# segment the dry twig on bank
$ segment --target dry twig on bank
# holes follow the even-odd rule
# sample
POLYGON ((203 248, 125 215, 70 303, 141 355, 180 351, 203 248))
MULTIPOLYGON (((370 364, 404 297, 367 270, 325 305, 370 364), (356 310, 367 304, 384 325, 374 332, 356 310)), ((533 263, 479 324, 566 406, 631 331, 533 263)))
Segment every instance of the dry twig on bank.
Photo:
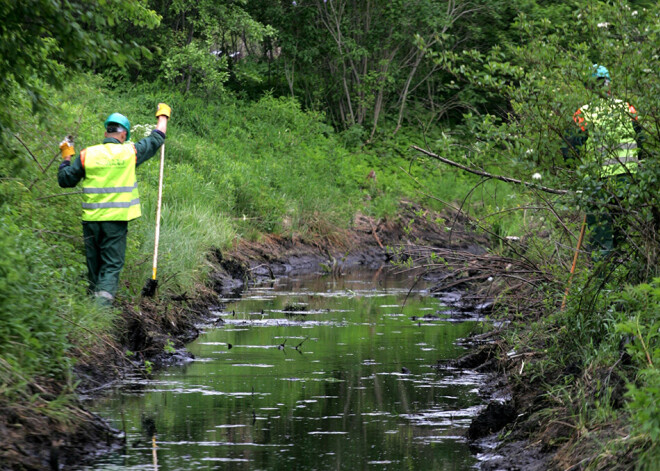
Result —
POLYGON ((556 280, 550 273, 526 259, 519 259, 487 253, 477 254, 464 251, 415 245, 402 247, 403 254, 412 258, 414 267, 424 267, 426 274, 441 273, 439 281, 432 291, 437 292, 446 292, 470 284, 476 292, 471 298, 474 304, 485 303, 497 297, 500 307, 504 301, 507 306, 515 308, 515 312, 525 312, 531 314, 541 311, 545 297, 543 289, 556 280), (498 294, 507 291, 506 298, 499 298, 498 294))

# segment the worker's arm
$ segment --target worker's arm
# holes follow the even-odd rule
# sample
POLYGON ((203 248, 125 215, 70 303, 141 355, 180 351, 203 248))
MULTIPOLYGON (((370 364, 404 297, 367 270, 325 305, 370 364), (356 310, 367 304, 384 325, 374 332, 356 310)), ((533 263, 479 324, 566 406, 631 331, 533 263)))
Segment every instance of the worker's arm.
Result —
POLYGON ((156 129, 152 131, 150 135, 142 139, 135 144, 137 155, 136 166, 140 165, 148 160, 156 154, 158 150, 163 144, 165 140, 165 135, 160 130, 156 129))
POLYGON ((63 160, 58 169, 58 182, 61 187, 66 188, 75 187, 80 180, 84 177, 84 169, 80 157, 75 158, 71 163, 71 159, 75 154, 72 137, 68 136, 60 143, 61 156, 63 160))
POLYGON ((85 176, 80 157, 76 157, 73 161, 65 160, 60 164, 58 171, 58 182, 61 188, 66 188, 75 187, 80 180, 85 176))
POLYGON ((562 154, 565 160, 574 159, 576 162, 579 161, 579 155, 580 149, 586 142, 588 138, 588 133, 586 123, 581 109, 578 109, 574 114, 573 119, 575 126, 571 126, 563 136, 564 144, 561 149, 562 154))
POLYGON ((167 124, 171 111, 170 107, 163 103, 159 103, 156 115, 158 119, 156 129, 147 137, 139 141, 135 144, 137 155, 136 167, 140 165, 155 155, 160 147, 163 145, 166 137, 167 124))
POLYGON ((634 133, 634 138, 638 148, 638 157, 640 160, 646 158, 647 154, 644 148, 644 142, 646 141, 646 137, 642 126, 639 122, 637 112, 635 108, 631 104, 626 104, 628 108, 627 110, 632 120, 632 125, 634 133))
POLYGON ((167 123, 169 118, 169 115, 159 115, 157 124, 156 129, 160 131, 164 134, 166 134, 167 127, 167 123))

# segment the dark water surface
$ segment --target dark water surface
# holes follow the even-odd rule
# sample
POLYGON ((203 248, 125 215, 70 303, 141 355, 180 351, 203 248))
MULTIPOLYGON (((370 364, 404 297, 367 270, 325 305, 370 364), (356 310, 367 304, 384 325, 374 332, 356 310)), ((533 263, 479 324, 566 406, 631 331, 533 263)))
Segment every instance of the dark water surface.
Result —
POLYGON ((454 342, 480 326, 473 322, 451 322, 418 318, 444 311, 440 301, 431 297, 418 284, 402 306, 413 281, 410 277, 356 272, 338 280, 316 277, 279 280, 276 284, 249 289, 241 300, 225 300, 224 310, 215 313, 225 321, 204 328, 205 333, 187 347, 196 360, 182 366, 171 367, 149 379, 128 380, 107 397, 95 402, 91 408, 127 434, 127 446, 121 453, 105 456, 87 470, 203 470, 212 469, 267 470, 381 469, 458 470, 472 469, 477 462, 462 437, 480 403, 476 392, 481 376, 432 368, 438 360, 458 357, 466 351, 454 342))

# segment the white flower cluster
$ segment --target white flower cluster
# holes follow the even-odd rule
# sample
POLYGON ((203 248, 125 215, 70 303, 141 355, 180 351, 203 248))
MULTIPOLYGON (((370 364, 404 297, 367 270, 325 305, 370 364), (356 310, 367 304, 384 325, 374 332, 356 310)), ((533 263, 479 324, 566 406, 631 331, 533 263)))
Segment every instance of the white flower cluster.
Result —
POLYGON ((145 137, 149 136, 154 129, 156 128, 156 124, 137 124, 132 127, 131 132, 132 134, 136 136, 141 134, 145 137))

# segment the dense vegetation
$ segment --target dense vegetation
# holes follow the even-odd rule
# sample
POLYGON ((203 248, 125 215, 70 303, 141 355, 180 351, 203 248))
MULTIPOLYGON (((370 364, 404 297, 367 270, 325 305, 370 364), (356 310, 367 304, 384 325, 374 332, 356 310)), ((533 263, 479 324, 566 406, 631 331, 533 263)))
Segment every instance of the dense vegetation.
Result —
MULTIPOLYGON (((301 0, 296 2, 195 0, 0 1, 0 70, 4 78, 0 88, 0 365, 2 407, 26 403, 55 419, 68 421, 63 405, 74 389, 72 352, 81 355, 113 336, 113 318, 96 307, 86 296, 78 195, 56 187, 57 144, 66 133, 75 136, 77 150, 100 141, 103 117, 116 110, 130 117, 135 138, 154 124, 154 105, 163 100, 174 108, 166 148, 167 163, 160 265, 165 289, 185 291, 204 281, 207 252, 226 248, 239 238, 258 239, 264 232, 303 238, 331 237, 339 229, 349 227, 357 210, 378 217, 395 215, 400 197, 415 198, 438 208, 446 202, 464 211, 493 236, 494 251, 512 251, 503 236, 521 235, 525 243, 512 252, 531 261, 553 281, 534 287, 542 296, 531 327, 513 331, 508 341, 518 350, 544 351, 544 356, 511 380, 548 387, 546 414, 572 426, 571 447, 578 438, 592 444, 581 452, 593 467, 637 464, 649 468, 659 460, 660 412, 660 346, 658 337, 660 304, 658 179, 660 7, 653 1, 403 1, 301 0), (606 64, 612 76, 612 95, 635 105, 645 137, 646 159, 632 186, 617 194, 603 194, 595 163, 561 155, 574 111, 600 92, 589 84, 593 63, 606 64), (560 308, 583 211, 609 212, 615 208, 625 239, 614 256, 601 260, 582 253, 565 309, 560 308), (410 151, 411 143, 475 170, 536 183, 518 186, 463 173, 428 156, 410 151), (574 363, 583 373, 560 385, 547 379, 574 363), (625 383, 625 398, 620 400, 613 377, 625 383), (622 435, 598 433, 613 423, 622 435), (365 178, 373 168, 378 180, 365 178)), ((132 224, 120 298, 135 303, 149 269, 158 165, 155 158, 139 169, 144 217, 132 224)), ((530 305, 508 314, 529 327, 530 305)))

